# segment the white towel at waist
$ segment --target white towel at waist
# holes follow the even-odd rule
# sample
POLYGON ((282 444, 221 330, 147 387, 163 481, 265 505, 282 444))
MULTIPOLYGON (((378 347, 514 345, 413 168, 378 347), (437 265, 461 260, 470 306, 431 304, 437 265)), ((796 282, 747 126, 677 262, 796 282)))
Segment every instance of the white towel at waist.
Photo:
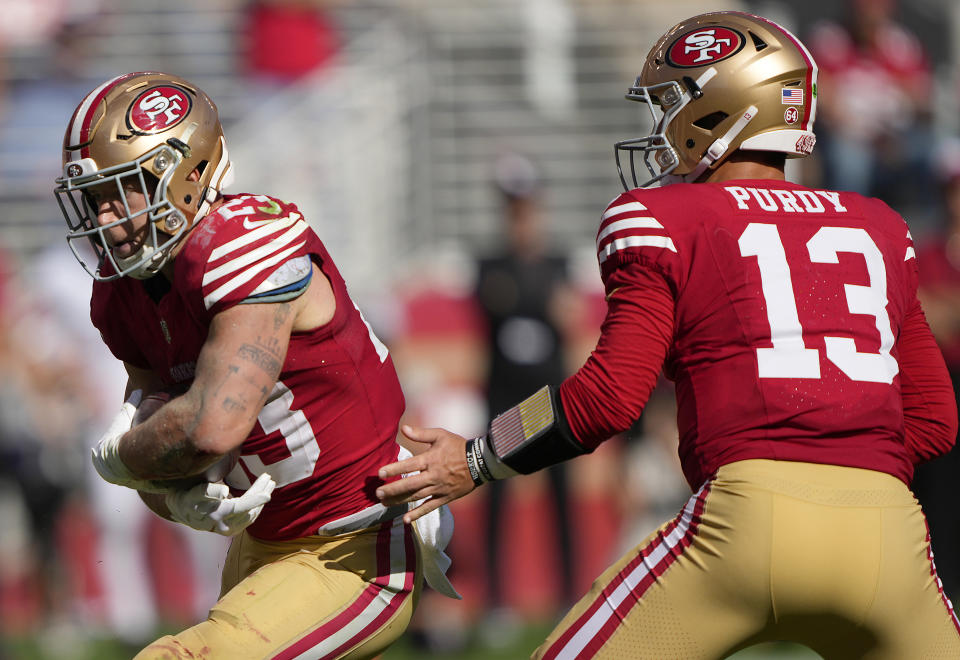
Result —
MULTIPOLYGON (((443 505, 414 521, 413 528, 420 543, 425 579, 431 588, 446 596, 457 599, 463 598, 456 590, 445 575, 452 561, 445 551, 454 531, 454 518, 447 505, 443 505)), ((399 446, 398 461, 413 456, 406 448, 399 446)), ((418 506, 427 498, 411 504, 411 508, 418 506)))

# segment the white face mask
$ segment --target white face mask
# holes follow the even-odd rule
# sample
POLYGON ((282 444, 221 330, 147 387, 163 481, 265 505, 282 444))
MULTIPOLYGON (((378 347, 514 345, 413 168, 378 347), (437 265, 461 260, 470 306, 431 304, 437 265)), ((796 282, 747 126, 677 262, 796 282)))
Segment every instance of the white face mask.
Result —
MULTIPOLYGON (((142 166, 164 148, 160 147, 131 162, 100 170, 91 162, 84 163, 78 176, 70 176, 73 163, 66 165, 67 175, 59 179, 55 193, 68 225, 67 241, 77 259, 88 273, 98 281, 108 281, 124 276, 146 279, 155 275, 169 259, 172 250, 184 237, 189 224, 182 214, 166 197, 168 179, 176 169, 176 163, 166 168, 156 185, 153 193, 146 177, 152 175, 142 166), (107 238, 108 230, 139 218, 147 224, 142 244, 134 254, 124 257, 116 257, 107 238), (104 225, 99 223, 89 195, 91 188, 109 186, 111 182, 117 186, 117 204, 125 210, 121 218, 104 225), (127 196, 125 185, 143 195, 148 202, 143 209, 132 211, 127 196), (94 259, 90 259, 89 251, 81 247, 88 243, 93 247, 94 259)), ((166 149, 173 158, 179 158, 174 151, 166 149)))

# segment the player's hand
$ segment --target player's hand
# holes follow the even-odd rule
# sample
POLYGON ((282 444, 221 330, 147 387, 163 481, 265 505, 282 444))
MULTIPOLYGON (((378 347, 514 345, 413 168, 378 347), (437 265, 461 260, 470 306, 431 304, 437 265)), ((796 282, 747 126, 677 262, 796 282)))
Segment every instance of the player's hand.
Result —
POLYGON ((92 448, 92 462, 99 475, 107 482, 149 492, 157 492, 157 488, 148 481, 139 479, 133 475, 119 457, 119 445, 121 437, 131 428, 136 411, 142 397, 142 391, 138 389, 132 392, 99 441, 96 447, 92 448))
POLYGON ((402 475, 403 478, 377 487, 376 495, 386 506, 425 500, 403 516, 404 522, 408 524, 428 513, 472 491, 475 487, 466 462, 466 439, 441 428, 422 429, 404 425, 401 430, 407 438, 431 446, 426 451, 406 459, 381 467, 378 474, 381 479, 402 475))
POLYGON ((166 504, 173 519, 196 530, 213 532, 226 536, 234 536, 254 522, 270 499, 276 484, 268 474, 262 473, 245 493, 238 497, 231 497, 229 488, 221 483, 210 483, 200 484, 189 489, 169 492, 166 497, 166 504))

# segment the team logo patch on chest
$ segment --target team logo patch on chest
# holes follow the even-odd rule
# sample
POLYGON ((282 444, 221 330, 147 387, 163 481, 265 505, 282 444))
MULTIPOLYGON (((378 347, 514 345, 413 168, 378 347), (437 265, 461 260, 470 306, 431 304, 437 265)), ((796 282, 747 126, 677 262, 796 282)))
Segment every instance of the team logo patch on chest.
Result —
POLYGON ((131 130, 141 134, 155 134, 169 129, 180 123, 190 112, 192 105, 192 101, 189 94, 182 88, 171 85, 163 85, 150 88, 139 95, 130 106, 127 113, 127 123, 131 130))
POLYGON ((667 59, 671 65, 679 67, 698 67, 719 62, 737 53, 743 46, 745 42, 743 35, 733 29, 716 26, 718 27, 700 28, 687 33, 675 40, 667 50, 667 59))

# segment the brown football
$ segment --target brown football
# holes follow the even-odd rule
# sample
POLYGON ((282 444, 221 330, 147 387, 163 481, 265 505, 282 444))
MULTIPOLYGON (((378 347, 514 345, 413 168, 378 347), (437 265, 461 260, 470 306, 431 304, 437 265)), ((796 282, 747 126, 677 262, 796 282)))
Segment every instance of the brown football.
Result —
POLYGON ((160 390, 143 397, 134 415, 132 425, 136 426, 142 423, 151 417, 158 409, 172 398, 172 394, 164 390, 160 390))
MULTIPOLYGON (((188 487, 206 481, 214 482, 223 480, 236 464, 240 455, 239 447, 226 454, 203 473, 189 477, 155 482, 173 488, 179 488, 188 487)), ((143 397, 134 415, 132 425, 135 426, 142 423, 151 417, 157 410, 176 396, 182 395, 182 391, 159 390, 143 397)))

